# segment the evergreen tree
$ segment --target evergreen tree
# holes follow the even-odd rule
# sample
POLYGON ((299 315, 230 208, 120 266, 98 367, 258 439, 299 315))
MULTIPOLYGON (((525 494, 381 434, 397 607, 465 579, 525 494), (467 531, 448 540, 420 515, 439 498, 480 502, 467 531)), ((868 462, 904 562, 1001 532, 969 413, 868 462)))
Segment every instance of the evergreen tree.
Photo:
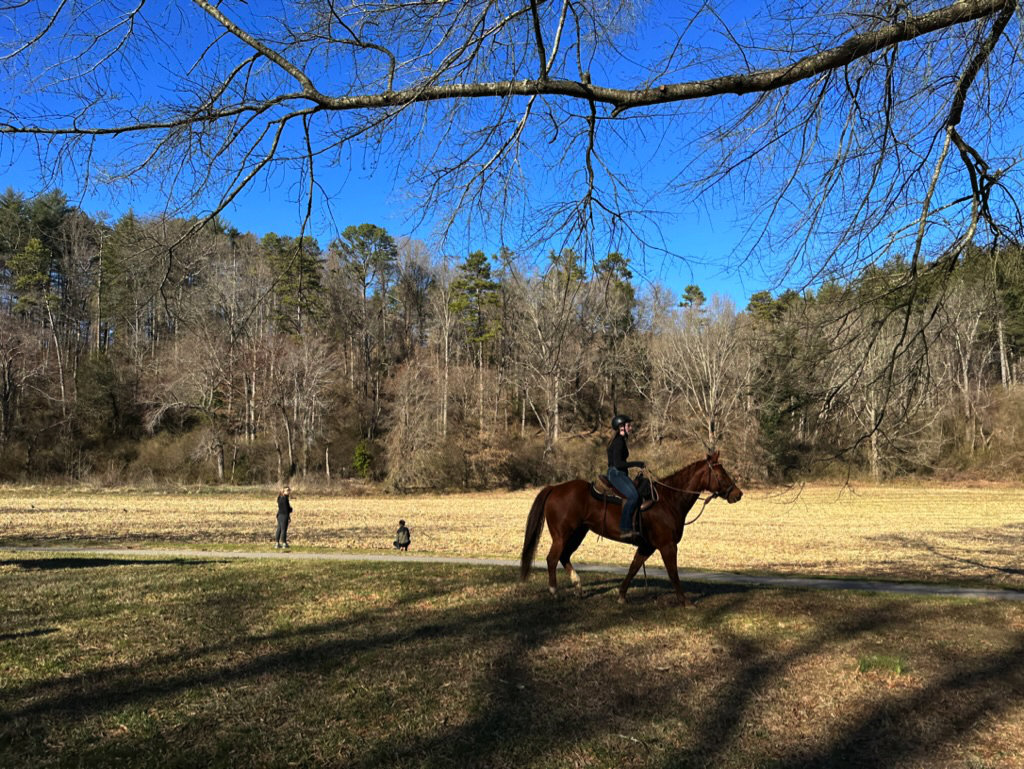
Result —
POLYGON ((24 196, 9 187, 0 197, 0 270, 5 264, 13 255, 22 252, 29 237, 29 220, 28 207, 24 196))
POLYGON ((683 295, 680 302, 680 306, 697 310, 703 307, 706 301, 706 297, 700 287, 694 284, 690 284, 685 287, 683 295))
POLYGON ((23 249, 10 257, 7 263, 12 277, 11 288, 16 298, 14 308, 16 312, 35 316, 47 300, 50 278, 52 255, 39 238, 33 237, 28 239, 23 249))
POLYGON ((474 348, 477 371, 477 405, 479 432, 484 432, 484 392, 485 346, 500 334, 500 318, 497 312, 499 304, 498 283, 492 279, 490 262, 481 250, 469 254, 464 262, 459 265, 457 278, 453 281, 451 307, 453 313, 459 320, 468 343, 474 348))
POLYGON ((315 240, 307 236, 296 238, 269 233, 262 240, 263 253, 272 270, 277 302, 277 323, 281 330, 290 333, 302 333, 306 324, 317 319, 320 315, 323 307, 322 284, 322 263, 320 250, 315 240))
POLYGON ((354 308, 353 336, 358 340, 360 364, 353 373, 353 378, 357 377, 362 402, 359 414, 361 432, 370 440, 375 436, 382 410, 381 386, 393 362, 392 339, 397 324, 394 319, 394 297, 398 260, 398 248, 393 238, 381 227, 368 223, 349 227, 329 245, 330 261, 342 283, 352 294, 354 308))
POLYGON ((607 392, 609 403, 605 404, 604 413, 590 415, 596 421, 607 422, 607 413, 618 413, 624 410, 623 406, 626 384, 636 368, 642 365, 636 353, 636 299, 634 287, 631 282, 632 276, 627 259, 617 252, 613 252, 594 266, 594 282, 597 293, 596 299, 600 346, 598 358, 598 374, 602 384, 602 391, 607 392))
MULTIPOLYGON (((453 281, 451 308, 459 319, 465 331, 467 341, 481 349, 485 343, 495 338, 500 332, 500 320, 494 312, 499 303, 498 291, 499 283, 492 278, 491 265, 483 251, 477 251, 469 254, 464 262, 458 266, 458 277, 453 281)), ((479 363, 482 365, 482 351, 479 363)))

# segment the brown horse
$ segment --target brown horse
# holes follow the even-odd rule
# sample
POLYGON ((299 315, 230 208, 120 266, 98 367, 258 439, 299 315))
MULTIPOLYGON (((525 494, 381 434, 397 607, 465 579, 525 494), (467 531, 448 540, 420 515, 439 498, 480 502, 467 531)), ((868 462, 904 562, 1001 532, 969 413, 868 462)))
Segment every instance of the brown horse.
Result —
MULTIPOLYGON (((695 462, 660 480, 652 480, 658 500, 641 514, 641 542, 626 576, 619 589, 619 601, 624 602, 627 589, 639 569, 656 549, 660 552, 668 575, 682 604, 691 605, 680 585, 677 567, 677 547, 683 534, 687 515, 702 491, 710 492, 711 497, 723 497, 731 504, 740 500, 742 492, 719 462, 719 453, 715 451, 704 459, 695 462)), ((582 595, 582 586, 570 559, 590 530, 610 539, 619 540, 620 506, 595 499, 590 492, 590 484, 582 479, 543 488, 536 497, 528 517, 521 560, 521 579, 527 579, 545 518, 552 541, 547 558, 550 593, 557 595, 556 565, 561 562, 578 592, 582 595)))

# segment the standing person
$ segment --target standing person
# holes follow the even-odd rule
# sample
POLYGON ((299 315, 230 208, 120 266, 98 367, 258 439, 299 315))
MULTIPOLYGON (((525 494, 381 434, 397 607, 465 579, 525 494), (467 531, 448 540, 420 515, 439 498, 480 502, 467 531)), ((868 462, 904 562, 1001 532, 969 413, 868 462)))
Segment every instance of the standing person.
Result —
POLYGON ((395 539, 393 544, 396 549, 403 551, 407 551, 411 541, 410 531, 406 526, 405 520, 400 520, 395 539))
POLYGON ((276 541, 276 548, 289 548, 287 537, 287 531, 290 520, 290 515, 292 511, 292 507, 290 503, 290 487, 285 486, 281 489, 277 499, 277 518, 276 541))
POLYGON ((628 542, 639 542, 639 532, 633 529, 632 518, 639 501, 639 493, 628 473, 628 469, 632 467, 644 468, 646 463, 637 461, 628 462, 629 452, 627 442, 629 434, 632 430, 632 420, 626 415, 615 415, 611 424, 614 434, 607 448, 609 466, 607 476, 612 485, 625 497, 620 524, 620 540, 628 542))

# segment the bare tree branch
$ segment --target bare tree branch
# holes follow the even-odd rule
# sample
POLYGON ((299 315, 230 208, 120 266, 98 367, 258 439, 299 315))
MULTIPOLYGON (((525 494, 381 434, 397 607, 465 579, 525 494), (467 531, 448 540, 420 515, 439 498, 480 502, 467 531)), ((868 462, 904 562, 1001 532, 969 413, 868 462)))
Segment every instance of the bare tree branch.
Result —
MULTIPOLYGON (((980 224, 995 232, 1018 184, 994 156, 995 130, 962 118, 990 95, 1008 107, 1000 120, 1012 121, 1020 39, 1010 31, 1016 0, 915 0, 897 5, 873 0, 809 0, 783 8, 774 3, 740 21, 700 2, 672 9, 631 5, 631 0, 408 3, 393 1, 287 0, 275 17, 244 3, 172 0, 157 9, 139 0, 63 0, 57 7, 30 1, 11 9, 0 65, 10 80, 0 112, 0 142, 13 150, 34 141, 43 166, 79 175, 91 185, 161 183, 180 212, 203 206, 206 219, 215 216, 255 180, 286 166, 317 174, 355 149, 411 178, 423 201, 417 212, 449 231, 462 225, 487 227, 489 238, 516 242, 524 253, 562 231, 568 242, 636 238, 642 248, 658 247, 658 223, 684 204, 742 209, 748 259, 814 284, 836 271, 856 271, 891 250, 911 247, 909 222, 928 222, 919 250, 940 251, 971 229, 972 213, 950 205, 969 188, 980 224), (963 168, 938 164, 943 132, 950 127, 963 168), (167 89, 150 93, 145 86, 156 68, 167 74, 167 89), (178 32, 180 53, 156 45, 178 32), (25 72, 36 86, 27 92, 13 84, 25 72), (941 167, 933 203, 929 189, 934 168, 941 167), (1017 68, 1000 76, 1001 60, 1017 68), (196 52, 187 67, 177 59, 196 52)), ((306 179, 299 197, 317 193, 318 183, 306 179)))

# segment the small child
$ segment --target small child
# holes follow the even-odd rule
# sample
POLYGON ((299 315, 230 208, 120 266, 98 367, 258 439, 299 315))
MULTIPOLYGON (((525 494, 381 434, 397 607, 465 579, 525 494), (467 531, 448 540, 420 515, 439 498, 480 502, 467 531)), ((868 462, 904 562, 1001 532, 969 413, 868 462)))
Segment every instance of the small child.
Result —
POLYGON ((407 528, 404 520, 399 520, 399 526, 396 532, 396 537, 393 544, 395 548, 401 551, 407 551, 411 541, 410 530, 407 528))

